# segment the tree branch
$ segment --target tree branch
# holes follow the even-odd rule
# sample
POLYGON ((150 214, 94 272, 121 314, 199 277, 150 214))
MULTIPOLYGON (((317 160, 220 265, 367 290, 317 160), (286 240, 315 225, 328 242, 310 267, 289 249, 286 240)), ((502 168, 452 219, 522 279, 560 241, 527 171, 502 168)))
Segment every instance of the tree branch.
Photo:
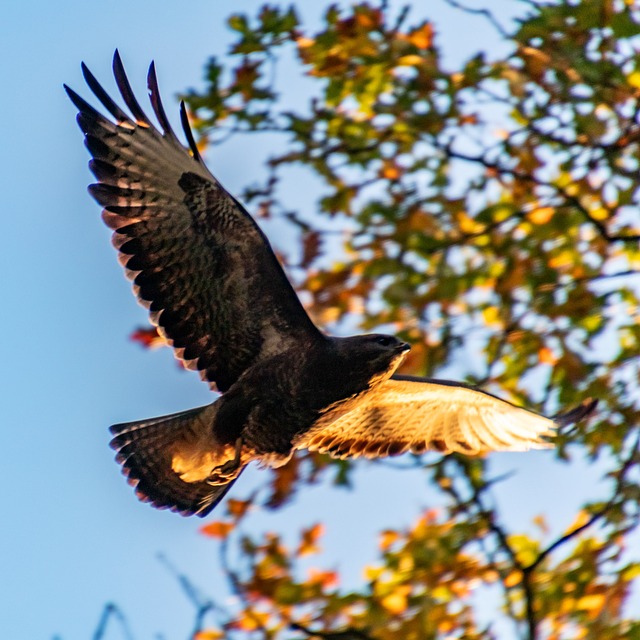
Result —
POLYGON ((512 37, 501 25, 491 11, 485 8, 475 8, 466 6, 456 0, 446 0, 444 1, 452 7, 460 10, 466 13, 476 15, 480 15, 487 19, 487 20, 498 32, 503 38, 508 39, 512 37))
POLYGON ((308 638, 320 638, 324 640, 374 640, 373 637, 357 629, 346 629, 342 631, 332 631, 328 632, 320 631, 313 631, 306 627, 298 623, 290 623, 290 629, 300 631, 305 634, 308 638))
POLYGON ((114 618, 121 628, 123 638, 126 640, 133 640, 133 636, 129 628, 126 617, 117 605, 113 603, 107 603, 104 608, 99 623, 93 636, 93 640, 102 640, 105 636, 110 619, 114 618))

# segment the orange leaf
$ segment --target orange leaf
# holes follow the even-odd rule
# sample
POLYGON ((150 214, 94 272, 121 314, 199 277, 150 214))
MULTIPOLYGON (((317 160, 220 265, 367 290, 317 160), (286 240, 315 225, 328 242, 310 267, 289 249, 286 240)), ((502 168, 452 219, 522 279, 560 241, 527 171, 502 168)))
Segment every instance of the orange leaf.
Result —
POLYGON ((217 521, 212 522, 201 527, 199 531, 204 535, 215 538, 221 539, 225 539, 234 528, 235 524, 231 522, 217 521))
POLYGON ((542 225, 548 223, 552 217, 554 213, 554 208, 550 207, 539 207, 534 209, 526 214, 527 219, 531 222, 537 225, 542 225))
POLYGON ((272 493, 267 502, 267 506, 271 508, 275 508, 284 504, 294 491, 295 485, 299 477, 299 473, 300 457, 294 456, 284 465, 273 470, 273 478, 271 484, 272 493))
POLYGON ((338 588, 339 580, 339 576, 337 572, 333 571, 323 571, 311 567, 308 572, 309 577, 307 582, 313 585, 319 585, 324 589, 338 588))
POLYGON ((240 500, 231 498, 227 500, 227 511, 236 521, 242 518, 245 514, 252 503, 252 500, 240 500))
POLYGON ((311 47, 315 44, 315 40, 307 37, 299 37, 296 41, 297 46, 302 49, 311 47))
POLYGON ((548 347, 543 347, 539 349, 538 354, 539 361, 544 364, 553 365, 557 363, 558 359, 554 353, 553 350, 548 347))
POLYGON ((393 161, 389 160, 385 160, 382 167, 380 171, 380 176, 388 180, 393 181, 398 180, 401 175, 400 168, 393 161))
POLYGON ((214 630, 206 630, 202 631, 198 631, 193 637, 193 640, 224 640, 225 635, 222 631, 214 630))
POLYGON ((398 540, 400 536, 397 531, 390 530, 386 530, 381 533, 379 546, 382 551, 386 551, 398 540))
POLYGON ((318 539, 324 534, 324 525, 321 523, 317 523, 308 529, 303 529, 300 544, 296 553, 300 556, 316 553, 320 550, 319 546, 317 544, 318 539))
POLYGON ((522 577, 521 572, 516 570, 512 572, 504 578, 504 583, 505 587, 510 588, 520 584, 522 577))
POLYGON ((466 114, 459 117, 459 123, 462 125, 467 124, 471 124, 473 125, 478 123, 478 118, 477 114, 466 114))
POLYGON ((138 327, 130 336, 131 340, 140 344, 145 348, 154 349, 163 346, 167 344, 166 340, 159 334, 157 328, 152 326, 148 327, 138 327))
POLYGON ((264 628, 269 620, 269 613, 250 610, 245 609, 239 617, 229 625, 230 628, 239 629, 246 631, 253 631, 264 628))
POLYGON ((434 30, 432 24, 427 22, 420 27, 409 34, 408 40, 415 46, 421 49, 427 49, 431 47, 433 42, 434 30))

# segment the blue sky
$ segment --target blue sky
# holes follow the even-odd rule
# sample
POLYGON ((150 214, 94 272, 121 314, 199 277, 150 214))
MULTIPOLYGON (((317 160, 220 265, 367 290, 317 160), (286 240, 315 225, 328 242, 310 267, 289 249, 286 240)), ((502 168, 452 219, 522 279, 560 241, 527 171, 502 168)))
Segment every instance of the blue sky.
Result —
MULTIPOLYGON (((180 372, 168 350, 145 352, 127 339, 131 329, 145 322, 145 311, 136 305, 110 245, 109 235, 85 189, 91 178, 74 110, 61 87, 64 82, 88 97, 79 69, 83 59, 110 90, 112 51, 118 46, 134 88, 144 99, 147 63, 155 58, 167 110, 176 122, 177 104, 171 100, 177 92, 200 84, 204 62, 209 56, 225 54, 231 35, 224 25, 230 4, 215 2, 166 3, 113 0, 109 2, 8 3, 0 23, 2 152, 0 156, 1 216, 5 241, 0 255, 1 339, 3 362, 0 368, 0 429, 3 436, 3 525, 0 529, 0 637, 7 640, 91 638, 105 603, 115 601, 127 614, 135 638, 186 638, 194 616, 176 581, 156 557, 160 551, 207 592, 217 593, 216 544, 196 533, 201 521, 154 510, 137 502, 121 475, 107 444, 109 424, 163 414, 209 402, 212 397, 196 375, 180 372)), ((354 584, 360 576, 358 567, 375 557, 375 541, 369 534, 377 529, 410 525, 419 508, 431 506, 434 498, 422 475, 362 466, 356 480, 367 492, 328 492, 319 487, 306 490, 292 505, 277 514, 261 513, 252 518, 257 528, 275 528, 294 540, 298 529, 319 520, 328 522, 324 558, 325 565, 342 569, 354 584)), ((567 527, 580 497, 576 495, 576 469, 552 463, 550 453, 539 452, 524 456, 496 456, 495 473, 518 466, 520 474, 501 491, 512 525, 527 529, 536 513, 551 510, 556 529, 567 527)), ((209 154, 209 164, 232 192, 247 183, 271 149, 252 149, 253 139, 209 154)), ((489 44, 493 35, 484 33, 471 21, 445 18, 442 27, 449 40, 452 59, 489 44)), ((257 470, 244 476, 237 494, 265 478, 257 470)), ((262 3, 236 0, 233 9, 252 12, 262 3)), ((294 195, 302 206, 314 207, 305 189, 294 195)), ((448 13, 443 4, 433 3, 433 17, 448 13)), ((596 481, 593 468, 580 484, 596 481)), ((114 627, 106 638, 123 637, 114 627)))

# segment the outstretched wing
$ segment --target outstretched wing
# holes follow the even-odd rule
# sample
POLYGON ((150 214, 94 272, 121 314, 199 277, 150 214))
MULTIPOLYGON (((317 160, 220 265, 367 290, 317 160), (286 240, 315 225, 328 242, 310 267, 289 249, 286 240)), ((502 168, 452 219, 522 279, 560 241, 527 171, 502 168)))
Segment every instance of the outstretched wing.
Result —
POLYGON ((322 418, 295 443, 296 447, 327 453, 341 458, 362 456, 372 458, 409 452, 422 453, 430 449, 445 453, 456 452, 473 455, 491 451, 517 451, 551 446, 548 439, 553 436, 557 426, 571 423, 581 419, 594 409, 596 401, 587 401, 579 408, 551 419, 513 405, 492 395, 461 383, 396 375, 369 393, 360 404, 334 421, 325 424, 322 418))
POLYGON ((99 182, 88 187, 92 196, 104 207, 103 219, 114 232, 113 243, 140 302, 150 309, 150 318, 173 347, 178 358, 223 392, 252 364, 297 345, 301 349, 310 341, 320 339, 320 334, 303 309, 265 237, 245 209, 220 184, 203 165, 190 129, 185 109, 181 104, 181 117, 190 152, 179 141, 168 122, 160 97, 153 63, 148 76, 151 104, 161 129, 154 127, 135 98, 116 50, 113 67, 118 89, 133 118, 114 102, 84 64, 82 68, 87 84, 115 121, 109 120, 65 85, 67 93, 79 111, 78 122, 85 135, 85 143, 92 156, 90 167, 99 182))

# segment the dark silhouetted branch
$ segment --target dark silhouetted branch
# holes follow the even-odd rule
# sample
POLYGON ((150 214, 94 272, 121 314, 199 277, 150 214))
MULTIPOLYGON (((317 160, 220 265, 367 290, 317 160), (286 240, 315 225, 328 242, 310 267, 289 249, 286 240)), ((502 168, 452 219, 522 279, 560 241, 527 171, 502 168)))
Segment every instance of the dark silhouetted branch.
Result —
POLYGON ((104 640, 110 619, 114 619, 121 629, 122 637, 126 640, 133 640, 133 636, 129 628, 126 617, 115 603, 107 603, 104 608, 99 623, 93 636, 93 640, 104 640))

